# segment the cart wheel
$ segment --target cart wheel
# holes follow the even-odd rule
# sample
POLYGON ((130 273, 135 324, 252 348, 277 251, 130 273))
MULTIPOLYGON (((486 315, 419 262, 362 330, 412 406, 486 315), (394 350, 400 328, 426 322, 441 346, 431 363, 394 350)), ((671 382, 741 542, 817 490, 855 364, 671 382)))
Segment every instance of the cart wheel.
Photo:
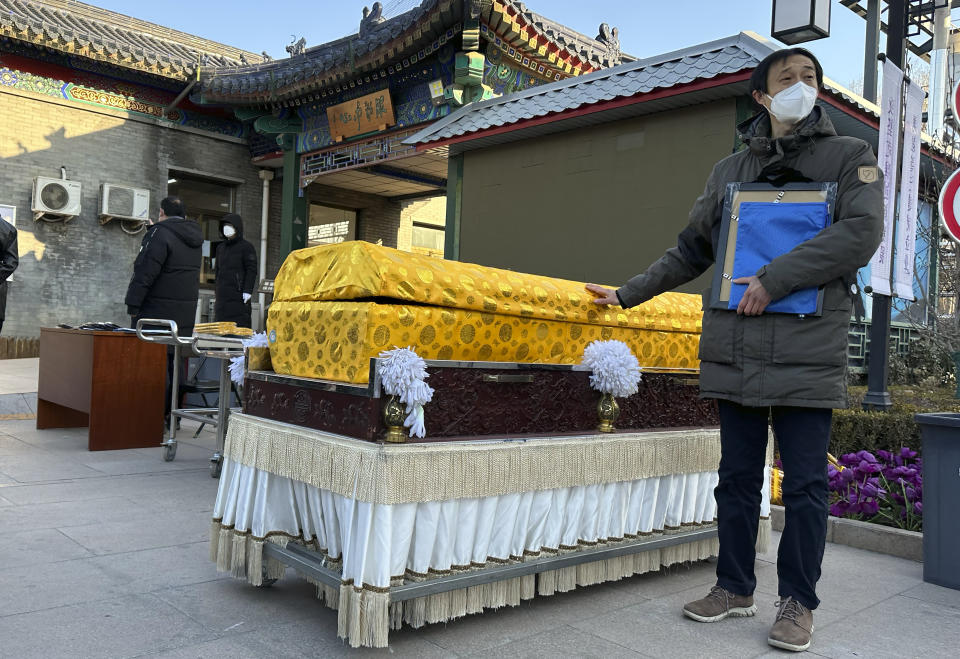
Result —
POLYGON ((212 460, 210 467, 210 473, 211 477, 216 479, 220 478, 222 465, 222 460, 212 460))
POLYGON ((176 453, 177 447, 177 443, 172 443, 163 445, 163 457, 164 461, 169 462, 174 460, 176 453))
POLYGON ((262 583, 256 587, 261 588, 268 588, 277 582, 277 578, 267 578, 266 560, 265 559, 261 569, 262 575, 262 583))

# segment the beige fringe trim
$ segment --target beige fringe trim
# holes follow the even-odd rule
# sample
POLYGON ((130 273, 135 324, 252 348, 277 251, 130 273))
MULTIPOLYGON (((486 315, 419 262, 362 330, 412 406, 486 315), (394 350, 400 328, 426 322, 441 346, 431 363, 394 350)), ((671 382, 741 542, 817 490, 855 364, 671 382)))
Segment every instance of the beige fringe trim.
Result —
POLYGON ((339 436, 234 412, 228 431, 225 454, 233 461, 363 502, 390 504, 499 496, 513 493, 625 481, 676 474, 716 471, 720 456, 719 430, 707 429, 626 433, 558 438, 533 439, 523 442, 443 442, 416 444, 385 445, 339 436))
MULTIPOLYGON (((635 575, 659 570, 674 564, 698 561, 717 555, 719 548, 718 538, 704 539, 660 549, 655 549, 617 557, 544 572, 537 574, 537 595, 548 596, 560 592, 569 592, 578 587, 583 587, 609 581, 615 581, 635 575)), ((626 541, 608 542, 598 543, 602 545, 613 546, 626 541)), ((660 538, 664 533, 656 531, 651 536, 660 538)), ((570 550, 560 550, 561 554, 570 550)))
MULTIPOLYGON (((220 520, 214 518, 211 523, 209 557, 216 565, 218 572, 229 572, 233 577, 245 580, 253 586, 261 586, 265 580, 275 580, 283 577, 286 571, 286 565, 272 558, 263 558, 263 542, 269 542, 284 547, 292 540, 303 542, 301 538, 295 538, 283 533, 273 533, 264 538, 255 537, 248 531, 238 531, 231 526, 223 526, 220 520)), ((310 547, 312 543, 304 543, 310 547)))
MULTIPOLYGON (((317 597, 330 608, 338 611, 338 636, 347 639, 352 647, 387 647, 389 629, 398 629, 405 623, 416 629, 430 623, 444 622, 492 608, 514 607, 536 595, 546 596, 608 581, 616 581, 633 575, 657 570, 676 563, 701 560, 718 554, 718 540, 714 538, 554 570, 399 602, 391 603, 388 590, 369 586, 358 587, 352 582, 342 582, 339 589, 307 579, 317 586, 317 597)), ((263 539, 212 520, 210 554, 219 572, 227 572, 256 586, 262 585, 264 579, 279 579, 285 574, 286 566, 276 560, 263 558, 263 542, 271 542, 284 546, 291 541, 303 542, 284 534, 275 534, 263 539)), ((427 580, 441 575, 435 574, 420 575, 408 572, 404 577, 392 577, 391 586, 427 580)), ((522 558, 503 561, 490 560, 486 565, 474 565, 454 572, 481 570, 489 565, 522 563, 522 558)), ((544 548, 541 554, 574 553, 582 547, 554 550, 544 548)), ((338 558, 327 562, 335 571, 342 563, 338 558)), ((595 543, 588 545, 616 545, 626 540, 595 543)), ((314 542, 305 545, 322 552, 314 542)), ((524 558, 531 560, 537 556, 531 555, 524 558)))
MULTIPOLYGON (((677 563, 703 560, 718 553, 719 545, 715 538, 577 565, 558 570, 539 573, 390 604, 389 594, 370 587, 357 588, 352 583, 341 585, 338 618, 338 636, 347 639, 352 647, 387 647, 388 629, 399 629, 402 621, 415 628, 432 623, 444 622, 492 608, 514 607, 538 594, 546 596, 608 581, 616 581, 633 575, 657 570, 677 563)), ((391 585, 428 580, 430 576, 408 574, 404 580, 393 578, 391 585)), ((512 560, 507 563, 518 563, 522 560, 512 560)))

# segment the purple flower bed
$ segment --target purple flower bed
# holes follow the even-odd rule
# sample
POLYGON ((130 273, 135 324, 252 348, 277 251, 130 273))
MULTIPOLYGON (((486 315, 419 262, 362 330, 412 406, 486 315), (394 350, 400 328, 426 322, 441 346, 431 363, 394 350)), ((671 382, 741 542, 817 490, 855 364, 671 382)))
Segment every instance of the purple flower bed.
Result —
POLYGON ((843 455, 838 460, 841 469, 828 465, 830 508, 830 515, 861 520, 914 531, 922 531, 922 461, 913 450, 903 446, 898 453, 878 449, 876 455, 864 450, 843 455))

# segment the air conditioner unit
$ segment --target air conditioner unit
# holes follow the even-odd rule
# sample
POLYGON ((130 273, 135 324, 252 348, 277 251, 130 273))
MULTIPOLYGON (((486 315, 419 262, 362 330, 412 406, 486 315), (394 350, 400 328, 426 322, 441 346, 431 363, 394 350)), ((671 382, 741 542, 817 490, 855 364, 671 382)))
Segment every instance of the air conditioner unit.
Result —
POLYGON ((61 220, 66 221, 80 214, 81 208, 81 182, 43 177, 36 177, 34 182, 32 200, 32 210, 34 214, 34 220, 61 220))
POLYGON ((147 221, 150 207, 150 191, 123 185, 105 183, 101 185, 100 208, 99 213, 101 224, 105 223, 112 219, 147 221))

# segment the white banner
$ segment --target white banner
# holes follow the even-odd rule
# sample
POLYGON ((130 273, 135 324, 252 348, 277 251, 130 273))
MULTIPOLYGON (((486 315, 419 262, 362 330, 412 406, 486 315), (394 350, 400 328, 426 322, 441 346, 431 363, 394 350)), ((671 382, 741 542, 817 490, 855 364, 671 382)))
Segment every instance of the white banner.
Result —
POLYGON ((894 276, 894 291, 897 297, 911 301, 915 300, 913 284, 915 261, 915 246, 917 225, 919 173, 921 138, 922 105, 926 92, 914 82, 910 82, 907 89, 904 105, 904 122, 903 155, 901 167, 899 210, 897 223, 894 276))
POLYGON ((896 167, 898 155, 903 77, 902 71, 888 60, 884 60, 883 72, 880 128, 879 136, 878 163, 884 175, 884 224, 882 241, 871 261, 871 286, 875 292, 884 295, 891 295, 890 279, 892 260, 892 241, 894 225, 897 175, 896 167))

